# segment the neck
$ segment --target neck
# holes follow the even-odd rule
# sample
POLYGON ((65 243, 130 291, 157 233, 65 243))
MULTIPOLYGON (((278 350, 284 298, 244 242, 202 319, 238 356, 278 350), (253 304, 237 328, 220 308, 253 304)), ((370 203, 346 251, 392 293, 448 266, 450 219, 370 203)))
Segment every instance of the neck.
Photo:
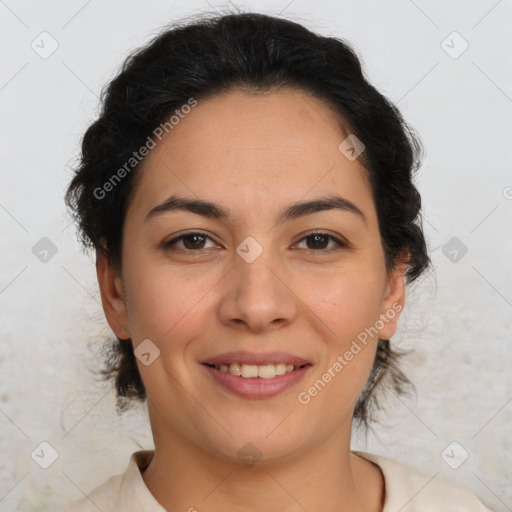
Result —
POLYGON ((142 476, 147 487, 159 503, 167 510, 201 511, 206 510, 213 512, 228 510, 250 512, 268 512, 278 510, 285 512, 303 512, 307 510, 318 510, 342 512, 381 512, 384 500, 384 481, 380 469, 372 463, 350 452, 350 429, 347 436, 338 436, 334 439, 327 439, 308 450, 294 453, 284 460, 261 460, 250 466, 206 451, 174 432, 159 436, 160 429, 154 429, 155 445, 155 454, 142 476))

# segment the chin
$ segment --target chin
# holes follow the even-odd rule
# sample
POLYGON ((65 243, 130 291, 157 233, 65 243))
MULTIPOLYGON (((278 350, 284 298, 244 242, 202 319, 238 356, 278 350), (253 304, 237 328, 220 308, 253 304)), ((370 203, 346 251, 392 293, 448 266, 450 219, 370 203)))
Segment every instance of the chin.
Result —
MULTIPOLYGON (((241 425, 239 430, 227 430, 233 437, 222 435, 222 439, 209 439, 209 452, 228 461, 242 464, 249 467, 255 465, 276 462, 286 459, 293 455, 297 455, 298 448, 302 445, 300 440, 291 436, 289 431, 281 427, 277 421, 272 428, 260 428, 256 425, 249 427, 245 424, 241 425)), ((235 429, 232 423, 230 428, 235 429)))

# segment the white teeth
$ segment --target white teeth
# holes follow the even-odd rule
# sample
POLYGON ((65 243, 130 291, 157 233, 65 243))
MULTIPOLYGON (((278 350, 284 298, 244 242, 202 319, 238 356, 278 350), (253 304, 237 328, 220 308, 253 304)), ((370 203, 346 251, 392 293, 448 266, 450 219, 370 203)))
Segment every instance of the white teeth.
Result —
POLYGON ((260 378, 264 378, 266 379, 275 377, 276 374, 275 369, 275 365, 273 364, 269 364, 267 365, 259 366, 258 369, 258 375, 260 378))
POLYGON ((281 363, 279 364, 274 365, 275 367, 275 374, 277 375, 281 375, 287 372, 287 365, 281 363))
POLYGON ((246 378, 255 378, 257 377, 267 379, 284 374, 288 372, 292 372, 296 368, 294 365, 281 363, 275 364, 255 365, 241 364, 234 363, 229 365, 223 364, 219 365, 215 365, 215 368, 223 372, 228 372, 236 376, 240 376, 246 378))
POLYGON ((253 378, 258 376, 258 366, 254 365, 245 365, 245 364, 241 366, 242 377, 249 378, 253 378))
POLYGON ((231 374, 237 376, 241 376, 242 374, 241 366, 237 364, 231 364, 228 369, 231 374))

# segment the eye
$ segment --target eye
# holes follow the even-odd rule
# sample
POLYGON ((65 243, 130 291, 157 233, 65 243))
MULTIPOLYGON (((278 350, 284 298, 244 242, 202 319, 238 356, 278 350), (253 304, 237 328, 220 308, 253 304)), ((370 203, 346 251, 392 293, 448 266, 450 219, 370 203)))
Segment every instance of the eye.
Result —
POLYGON ((213 240, 208 236, 199 232, 189 232, 173 239, 167 242, 164 242, 163 247, 170 250, 174 251, 193 252, 199 252, 199 250, 204 249, 204 240, 208 239, 213 240), (177 244, 183 241, 184 247, 177 247, 177 244))
POLYGON ((332 250, 336 250, 340 248, 347 248, 348 244, 331 235, 327 233, 319 232, 315 232, 317 233, 312 233, 300 240, 299 243, 310 240, 312 241, 312 247, 306 247, 306 249, 316 251, 324 250, 328 251, 332 250), (326 241, 330 241, 334 242, 335 246, 328 249, 325 246, 326 241))
MULTIPOLYGON (((181 235, 168 241, 163 243, 163 248, 173 251, 180 252, 200 252, 208 247, 204 248, 205 240, 214 241, 208 236, 200 232, 190 232, 181 235), (179 243, 183 243, 180 248, 179 243)), ((308 250, 312 250, 316 252, 336 250, 340 248, 348 248, 348 244, 327 233, 321 232, 315 232, 301 239, 298 243, 311 240, 313 245, 305 248, 308 250), (328 248, 325 246, 327 240, 327 246, 330 241, 334 243, 334 247, 328 248)))

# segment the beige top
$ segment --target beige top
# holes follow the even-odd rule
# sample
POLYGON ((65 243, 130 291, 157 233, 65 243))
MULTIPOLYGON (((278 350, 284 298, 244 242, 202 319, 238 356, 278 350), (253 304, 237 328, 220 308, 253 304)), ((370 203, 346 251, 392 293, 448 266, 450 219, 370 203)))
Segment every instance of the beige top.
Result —
MULTIPOLYGON (((456 484, 416 470, 388 457, 357 451, 351 452, 378 465, 383 473, 385 484, 385 501, 382 512, 438 512, 442 511, 459 512, 492 512, 470 491, 456 484)), ((141 473, 149 463, 154 453, 153 449, 133 452, 125 473, 115 475, 89 493, 87 497, 60 511, 63 512, 128 512, 167 512, 157 501, 146 486, 141 473)))

